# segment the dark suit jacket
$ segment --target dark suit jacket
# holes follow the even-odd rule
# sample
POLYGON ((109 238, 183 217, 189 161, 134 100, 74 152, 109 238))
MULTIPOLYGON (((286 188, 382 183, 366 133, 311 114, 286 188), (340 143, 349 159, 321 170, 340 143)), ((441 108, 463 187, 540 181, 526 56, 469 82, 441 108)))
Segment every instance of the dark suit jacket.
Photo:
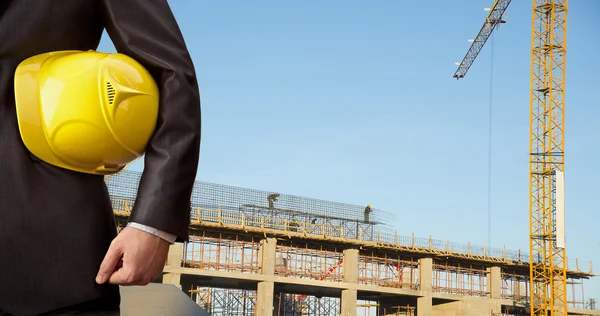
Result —
POLYGON ((101 176, 81 174, 54 167, 38 160, 27 151, 21 140, 16 119, 13 81, 15 68, 24 59, 44 52, 64 50, 95 50, 105 28, 118 51, 136 59, 150 71, 160 87, 161 99, 157 128, 146 153, 144 170, 131 220, 177 235, 180 242, 187 239, 191 194, 199 157, 200 129, 200 101, 194 67, 179 29, 166 0, 0 0, 0 310, 17 315, 33 315, 103 296, 118 293, 118 287, 109 285, 98 286, 95 282, 95 276, 112 239, 116 236, 116 227, 107 189, 101 176))

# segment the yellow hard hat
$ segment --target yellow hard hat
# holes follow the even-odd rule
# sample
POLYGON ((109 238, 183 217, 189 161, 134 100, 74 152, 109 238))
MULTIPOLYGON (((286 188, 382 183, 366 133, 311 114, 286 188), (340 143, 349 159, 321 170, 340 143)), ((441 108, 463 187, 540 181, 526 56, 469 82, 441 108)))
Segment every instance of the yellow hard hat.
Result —
POLYGON ((55 166, 84 173, 106 175, 119 172, 129 163, 142 156, 155 128, 158 114, 159 100, 158 87, 149 72, 140 64, 128 56, 117 53, 111 54, 92 51, 60 51, 36 55, 25 60, 16 68, 15 79, 15 95, 17 118, 21 137, 27 149, 40 160, 55 166))

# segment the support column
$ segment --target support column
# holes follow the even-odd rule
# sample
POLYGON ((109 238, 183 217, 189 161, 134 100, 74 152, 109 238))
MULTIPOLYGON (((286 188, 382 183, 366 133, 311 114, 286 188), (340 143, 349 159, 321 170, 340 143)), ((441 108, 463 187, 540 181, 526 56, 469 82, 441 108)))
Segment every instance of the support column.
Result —
POLYGON ((274 307, 274 282, 268 281, 258 282, 257 288, 256 309, 256 316, 272 316, 274 307))
POLYGON ((488 286, 489 296, 487 297, 494 299, 500 299, 501 297, 501 289, 502 283, 501 272, 501 268, 499 267, 492 267, 487 269, 488 271, 488 276, 487 278, 488 282, 488 286))
MULTIPOLYGON (((175 243, 170 246, 166 263, 166 267, 181 267, 183 259, 183 243, 175 243)), ((182 289, 181 282, 181 273, 167 273, 163 275, 163 284, 172 284, 176 285, 180 289, 182 289)))
MULTIPOLYGON (((358 263, 359 251, 356 249, 345 249, 343 256, 343 278, 344 282, 349 283, 358 283, 358 263)), ((342 290, 341 297, 341 316, 357 316, 357 291, 353 289, 342 290)))
POLYGON ((420 289, 425 296, 417 298, 417 316, 422 316, 431 315, 432 311, 432 295, 433 263, 432 258, 421 258, 419 261, 419 281, 420 289))
MULTIPOLYGON (((272 316, 274 307, 274 281, 263 281, 258 283, 255 309, 256 311, 256 316, 272 316)), ((260 260, 261 274, 266 275, 275 275, 276 249, 276 238, 268 238, 261 240, 259 252, 260 254, 260 260)))

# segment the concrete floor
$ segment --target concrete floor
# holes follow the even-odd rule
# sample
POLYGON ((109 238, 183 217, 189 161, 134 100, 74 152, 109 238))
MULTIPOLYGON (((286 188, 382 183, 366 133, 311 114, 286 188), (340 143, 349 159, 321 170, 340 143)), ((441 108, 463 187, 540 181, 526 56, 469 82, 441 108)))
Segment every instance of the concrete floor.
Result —
POLYGON ((174 285, 168 284, 163 284, 151 283, 146 286, 133 286, 121 287, 121 316, 200 316, 209 315, 178 288, 174 285))

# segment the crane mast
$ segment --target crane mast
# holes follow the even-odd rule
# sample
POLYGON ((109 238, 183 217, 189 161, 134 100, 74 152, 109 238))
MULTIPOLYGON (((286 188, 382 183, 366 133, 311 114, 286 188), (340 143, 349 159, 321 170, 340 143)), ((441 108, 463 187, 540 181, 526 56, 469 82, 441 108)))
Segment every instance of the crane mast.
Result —
POLYGON ((566 255, 564 231, 564 190, 562 186, 564 171, 564 134, 566 55, 567 0, 533 0, 530 105, 530 229, 530 263, 531 315, 567 315, 566 272, 566 255))
MULTIPOLYGON (((532 316, 545 315, 567 315, 566 271, 567 267, 564 228, 564 132, 566 57, 566 36, 568 0, 533 0, 532 19, 532 33, 530 93, 530 207, 529 215, 530 227, 530 311, 532 316)), ((496 0, 484 24, 453 77, 459 79, 464 77, 493 31, 499 23, 503 23, 502 17, 511 0, 496 0)))

